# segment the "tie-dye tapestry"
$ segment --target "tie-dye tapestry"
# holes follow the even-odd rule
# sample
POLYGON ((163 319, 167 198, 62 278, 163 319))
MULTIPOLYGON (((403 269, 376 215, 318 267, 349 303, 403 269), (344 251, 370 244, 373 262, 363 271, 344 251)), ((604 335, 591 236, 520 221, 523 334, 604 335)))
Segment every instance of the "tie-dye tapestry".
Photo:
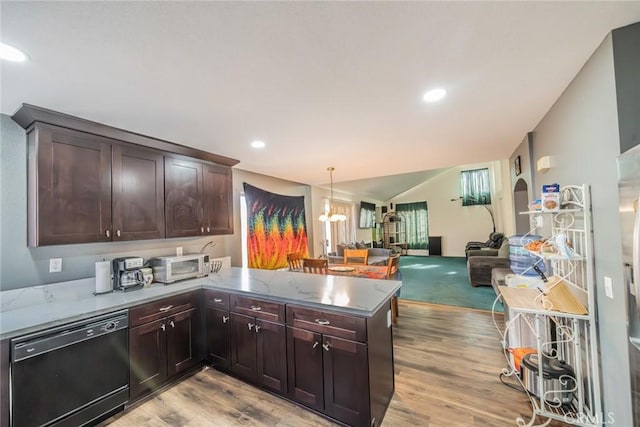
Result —
POLYGON ((247 206, 248 226, 248 264, 249 268, 272 269, 287 267, 287 254, 293 252, 301 252, 308 257, 308 240, 306 228, 304 202, 304 196, 285 196, 271 193, 244 183, 244 189, 247 206))

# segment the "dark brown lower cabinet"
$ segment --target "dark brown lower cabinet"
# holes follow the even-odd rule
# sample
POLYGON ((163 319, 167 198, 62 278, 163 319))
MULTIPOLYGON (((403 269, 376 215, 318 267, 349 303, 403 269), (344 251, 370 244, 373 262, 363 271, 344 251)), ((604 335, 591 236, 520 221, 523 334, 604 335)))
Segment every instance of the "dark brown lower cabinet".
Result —
POLYGON ((284 325, 237 313, 230 313, 231 331, 231 371, 240 377, 279 394, 285 394, 287 390, 286 342, 284 325))
POLYGON ((213 366, 221 370, 228 371, 231 365, 230 356, 230 314, 228 310, 223 310, 211 307, 206 307, 207 346, 207 359, 213 366))
POLYGON ((369 392, 367 346, 368 345, 335 337, 327 336, 314 332, 287 326, 289 391, 291 398, 309 407, 322 412, 335 419, 351 425, 367 425, 369 418, 369 392))
POLYGON ((203 358, 199 350, 200 346, 200 329, 199 310, 194 307, 169 316, 130 328, 129 336, 130 356, 130 402, 156 389, 171 379, 185 372, 199 364, 203 358))
POLYGON ((157 320, 137 327, 130 328, 129 334, 130 356, 130 399, 133 399, 155 389, 167 380, 167 366, 166 335, 162 329, 164 325, 165 319, 157 320))

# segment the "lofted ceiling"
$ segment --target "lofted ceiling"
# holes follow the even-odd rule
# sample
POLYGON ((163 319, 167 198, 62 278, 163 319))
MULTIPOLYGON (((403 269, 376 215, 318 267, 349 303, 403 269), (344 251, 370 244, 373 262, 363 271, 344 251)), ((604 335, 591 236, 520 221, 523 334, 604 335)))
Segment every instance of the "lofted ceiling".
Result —
POLYGON ((334 166, 336 186, 344 191, 362 191, 380 201, 408 189, 429 170, 507 158, 528 132, 534 128, 610 30, 640 21, 640 2, 137 2, 1 2, 0 7, 1 40, 25 51, 31 59, 25 63, 1 63, 1 113, 12 115, 24 102, 238 159, 242 169, 312 185, 328 183, 327 166, 334 166), (421 99, 425 90, 443 86, 449 95, 440 103, 424 104, 421 99), (378 191, 391 181, 361 181, 386 175, 395 180, 386 192, 378 191), (266 147, 258 150, 248 146, 255 139, 264 140, 266 147))

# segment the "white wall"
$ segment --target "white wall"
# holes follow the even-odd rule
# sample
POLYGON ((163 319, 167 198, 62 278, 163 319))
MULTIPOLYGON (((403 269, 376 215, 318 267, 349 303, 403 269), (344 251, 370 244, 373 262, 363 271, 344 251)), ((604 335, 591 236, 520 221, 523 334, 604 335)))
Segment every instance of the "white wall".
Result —
MULTIPOLYGON (((553 166, 548 173, 535 173, 536 187, 549 183, 570 184, 587 184, 591 185, 596 283, 603 387, 604 413, 611 412, 617 426, 632 426, 628 353, 626 331, 626 308, 621 257, 621 236, 618 205, 616 158, 619 154, 619 141, 612 40, 610 34, 597 50, 534 130, 533 147, 534 162, 542 156, 552 156, 553 166), (613 279, 613 300, 605 296, 603 281, 604 275, 613 279)), ((536 188, 536 197, 540 197, 540 188, 536 188)))
POLYGON ((501 232, 500 225, 504 222, 502 218, 504 214, 500 208, 503 202, 496 195, 496 186, 501 192, 503 175, 501 171, 500 161, 453 167, 389 201, 393 203, 404 203, 422 201, 427 201, 428 208, 429 236, 442 236, 442 256, 465 256, 464 251, 465 246, 468 241, 486 241, 492 229, 492 225, 489 213, 481 206, 462 207, 460 200, 449 201, 460 196, 460 172, 463 170, 489 167, 490 174, 494 174, 499 183, 494 185, 492 199, 496 221, 496 230, 501 232))

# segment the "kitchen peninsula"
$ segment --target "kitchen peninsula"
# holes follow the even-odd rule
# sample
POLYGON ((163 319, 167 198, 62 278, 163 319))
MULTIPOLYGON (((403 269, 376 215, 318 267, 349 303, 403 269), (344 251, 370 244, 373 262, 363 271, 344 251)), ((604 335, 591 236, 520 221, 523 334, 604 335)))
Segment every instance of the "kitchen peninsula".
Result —
MULTIPOLYGON (((156 322, 153 334, 162 334, 165 330, 181 331, 182 313, 189 312, 189 321, 185 324, 194 347, 188 349, 190 373, 206 359, 216 368, 347 425, 379 425, 393 394, 393 353, 390 314, 390 299, 402 284, 398 281, 376 280, 251 269, 229 268, 207 277, 168 285, 155 284, 137 291, 93 296, 94 278, 1 292, 0 335, 4 360, 12 360, 10 339, 129 308, 129 354, 131 366, 131 396, 126 405, 153 392, 158 387, 136 388, 133 366, 138 366, 136 349, 134 329, 149 328, 156 322), (163 317, 138 325, 138 321, 149 309, 164 310, 163 317), (181 306, 170 301, 185 301, 187 294, 191 307, 178 313, 181 306)), ((166 348, 169 354, 181 354, 174 348, 166 348)), ((10 386, 3 380, 3 396, 10 386)), ((4 371, 1 378, 9 378, 4 371)), ((1 426, 9 420, 2 419, 1 426)))

